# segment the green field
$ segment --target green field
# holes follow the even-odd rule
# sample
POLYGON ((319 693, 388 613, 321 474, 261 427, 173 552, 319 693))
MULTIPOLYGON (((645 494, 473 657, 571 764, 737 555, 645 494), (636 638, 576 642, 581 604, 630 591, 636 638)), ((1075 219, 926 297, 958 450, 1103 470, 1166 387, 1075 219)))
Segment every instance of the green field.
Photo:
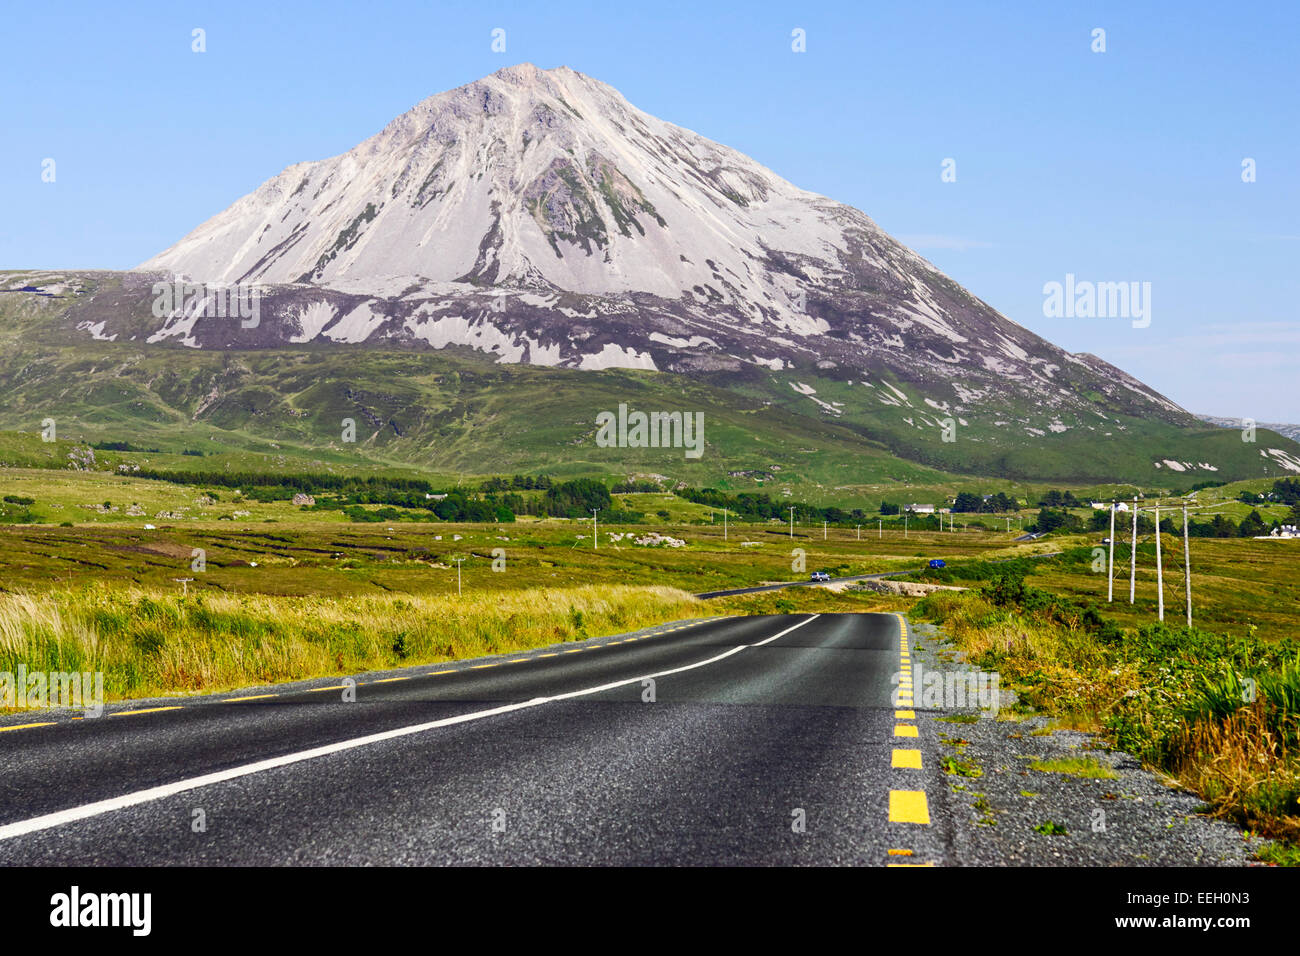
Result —
POLYGON ((30 510, 44 523, 0 526, 0 576, 6 589, 107 583, 177 590, 321 596, 372 593, 435 594, 456 590, 458 556, 462 589, 510 590, 594 582, 669 586, 696 592, 803 578, 814 569, 839 575, 915 568, 931 557, 958 558, 1016 553, 1006 532, 878 532, 873 522, 858 535, 857 529, 796 526, 793 540, 786 522, 749 524, 730 521, 724 533, 721 513, 667 494, 628 494, 618 499, 648 514, 640 524, 601 526, 599 550, 592 547, 591 521, 547 518, 488 525, 421 521, 356 524, 343 520, 337 511, 312 511, 283 502, 207 502, 201 488, 87 473, 11 470, 0 473, 0 492, 36 499, 30 510), (685 542, 683 547, 635 543, 655 533, 685 542), (805 551, 805 572, 793 570, 795 547, 805 551), (192 571, 195 548, 204 551, 205 571, 192 571), (504 570, 492 571, 497 549, 504 552, 504 570), (142 515, 127 515, 131 505, 141 505, 142 515))
MULTIPOLYGON (((950 494, 955 486, 1027 492, 1044 483, 1084 486, 1122 482, 1163 489, 1205 478, 1244 479, 1280 474, 1287 460, 1300 463, 1300 444, 1265 430, 1245 444, 1236 430, 1206 425, 1173 410, 1158 416, 1091 394, 1094 407, 1060 422, 1028 399, 1022 407, 980 403, 956 416, 955 440, 944 441, 938 421, 948 413, 918 385, 887 378, 855 384, 816 370, 687 375, 629 370, 590 371, 505 364, 469 349, 420 350, 314 343, 222 352, 146 342, 156 324, 146 299, 102 306, 126 323, 118 340, 95 339, 68 313, 75 299, 8 293, 0 297, 0 429, 35 435, 51 419, 61 439, 78 444, 115 442, 158 451, 108 456, 107 460, 160 467, 185 450, 217 468, 396 470, 462 477, 517 473, 614 478, 650 473, 699 487, 766 491, 815 503, 950 494), (679 449, 598 447, 596 416, 624 404, 633 409, 701 412, 705 422, 705 454, 692 460, 679 449), (1186 475, 1154 464, 1162 459, 1194 463, 1186 475), (355 422, 355 442, 344 437, 344 420, 355 422)), ((65 462, 67 450, 15 447, 0 439, 0 463, 65 462)), ((116 302, 120 273, 73 273, 67 280, 116 302)))

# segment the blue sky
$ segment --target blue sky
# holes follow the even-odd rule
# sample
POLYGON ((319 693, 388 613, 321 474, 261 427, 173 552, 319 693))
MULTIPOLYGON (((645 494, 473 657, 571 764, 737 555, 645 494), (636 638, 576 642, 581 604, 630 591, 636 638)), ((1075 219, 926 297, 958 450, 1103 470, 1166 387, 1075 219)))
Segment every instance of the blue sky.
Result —
POLYGON ((571 67, 609 83, 642 109, 743 151, 798 185, 858 207, 1005 315, 1071 351, 1093 351, 1197 412, 1300 422, 1300 180, 1300 4, 1281 0, 1235 8, 1203 2, 890 4, 838 3, 375 3, 139 3, 109 12, 99 4, 11 5, 6 12, 6 52, 0 63, 5 122, 0 132, 0 268, 131 268, 289 165, 342 153, 420 100, 516 62, 571 67), (1140 329, 1124 318, 1046 318, 1042 286, 1069 274, 1081 280, 1151 282, 1151 324, 1140 329), (206 30, 207 53, 191 53, 191 30, 206 30), (491 30, 506 30, 506 53, 491 52, 491 30), (806 30, 806 53, 791 52, 794 28, 806 30), (45 158, 56 160, 56 182, 41 182, 45 158), (1094 28, 1106 30, 1106 52, 1092 52, 1094 28), (956 182, 941 182, 941 163, 955 160, 956 182), (1256 182, 1241 181, 1245 157, 1256 162, 1256 182))

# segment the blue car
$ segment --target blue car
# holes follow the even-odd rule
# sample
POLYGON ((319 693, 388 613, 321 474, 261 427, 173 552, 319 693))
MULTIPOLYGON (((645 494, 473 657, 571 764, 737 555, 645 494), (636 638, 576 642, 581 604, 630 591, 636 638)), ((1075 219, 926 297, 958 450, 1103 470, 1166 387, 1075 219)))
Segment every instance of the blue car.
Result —
POLYGON ((946 566, 945 562, 941 559, 931 559, 929 562, 929 568, 942 568, 946 566))

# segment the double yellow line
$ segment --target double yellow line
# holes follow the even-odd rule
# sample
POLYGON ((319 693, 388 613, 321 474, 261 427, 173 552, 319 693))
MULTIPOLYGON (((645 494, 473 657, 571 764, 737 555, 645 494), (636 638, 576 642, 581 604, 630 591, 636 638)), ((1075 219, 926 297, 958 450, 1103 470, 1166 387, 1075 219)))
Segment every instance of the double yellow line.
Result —
MULTIPOLYGON (((914 696, 910 648, 905 617, 896 613, 899 624, 899 674, 898 707, 895 711, 894 739, 918 738, 919 732, 915 723, 914 696)), ((926 792, 922 789, 891 789, 889 793, 888 821, 892 824, 930 825, 931 821, 926 792)), ((922 755, 919 749, 895 747, 892 751, 891 769, 922 770, 922 755)), ((889 849, 889 856, 912 856, 911 849, 889 849)), ((888 863, 893 867, 933 865, 928 863, 888 863)))

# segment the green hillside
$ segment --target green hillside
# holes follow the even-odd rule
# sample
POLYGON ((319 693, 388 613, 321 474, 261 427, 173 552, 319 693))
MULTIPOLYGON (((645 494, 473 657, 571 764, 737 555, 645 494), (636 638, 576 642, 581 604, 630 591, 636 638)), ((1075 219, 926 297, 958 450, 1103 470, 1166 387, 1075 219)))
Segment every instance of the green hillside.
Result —
MULTIPOLYGON (((697 487, 763 491, 807 501, 898 499, 926 489, 936 493, 988 479, 999 490, 1047 483, 1182 488, 1198 481, 1255 479, 1283 475, 1287 455, 1300 462, 1300 444, 1263 430, 1254 445, 1234 430, 1127 417, 1103 403, 1085 419, 1044 424, 1042 410, 999 407, 955 414, 905 381, 846 382, 826 375, 758 369, 725 377, 624 370, 589 371, 502 364, 469 349, 421 350, 318 343, 239 351, 196 350, 178 345, 96 339, 66 316, 71 296, 3 292, 0 299, 0 430, 26 433, 0 439, 0 463, 64 468, 73 444, 109 445, 121 451, 96 451, 97 465, 155 468, 254 469, 378 471, 460 476, 544 472, 558 477, 659 475, 697 487), (702 413, 705 445, 698 460, 679 448, 598 447, 597 416, 622 406, 646 412, 702 413), (48 419, 54 421, 59 444, 32 443, 48 419)), ((83 289, 120 282, 113 273, 76 273, 83 289)))

